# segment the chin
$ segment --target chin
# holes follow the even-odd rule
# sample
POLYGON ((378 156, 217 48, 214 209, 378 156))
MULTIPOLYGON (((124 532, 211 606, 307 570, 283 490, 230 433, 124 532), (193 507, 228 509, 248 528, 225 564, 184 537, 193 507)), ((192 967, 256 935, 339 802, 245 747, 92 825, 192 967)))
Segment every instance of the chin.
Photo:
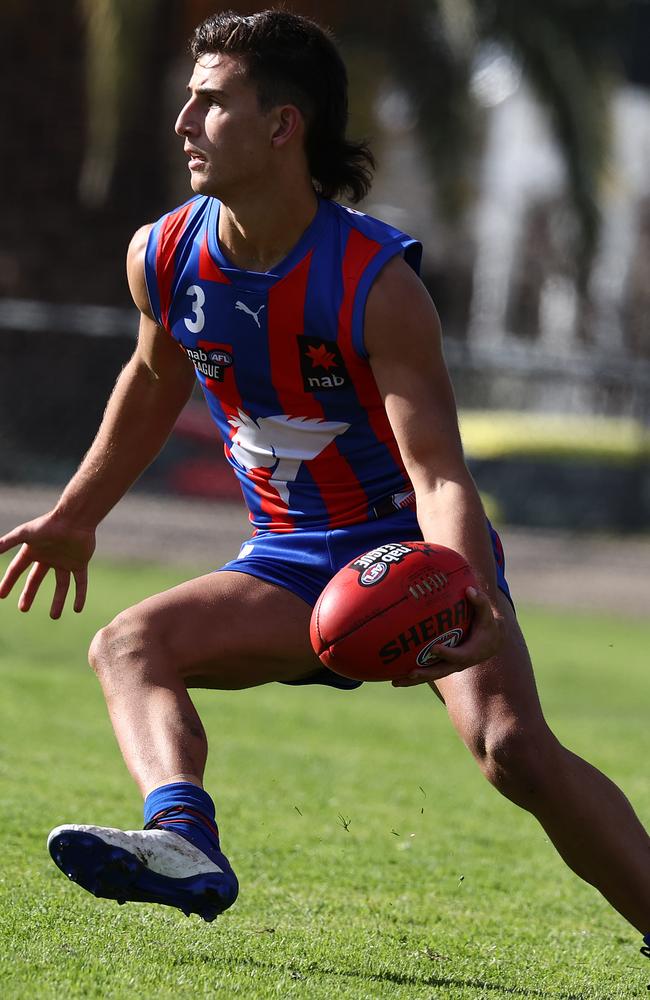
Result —
POLYGON ((190 185, 192 190, 196 193, 202 194, 206 193, 207 181, 205 177, 191 171, 190 178, 190 185))
POLYGON ((204 196, 219 197, 218 185, 208 177, 195 174, 192 174, 190 181, 191 188, 195 194, 199 194, 204 196))

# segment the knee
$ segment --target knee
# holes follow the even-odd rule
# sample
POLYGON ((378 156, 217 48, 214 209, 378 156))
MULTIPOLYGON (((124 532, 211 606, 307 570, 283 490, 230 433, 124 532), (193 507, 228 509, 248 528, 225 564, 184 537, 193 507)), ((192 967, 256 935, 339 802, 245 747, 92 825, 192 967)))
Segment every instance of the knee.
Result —
POLYGON ((529 727, 517 720, 489 728, 476 739, 470 747, 488 781, 503 795, 520 806, 534 812, 536 805, 543 800, 552 786, 556 743, 555 739, 543 722, 529 727))
POLYGON ((140 671, 153 661, 160 661, 159 640, 145 617, 134 615, 132 610, 124 611, 94 636, 90 646, 88 656, 89 664, 103 683, 116 675, 123 675, 127 668, 130 673, 140 671))

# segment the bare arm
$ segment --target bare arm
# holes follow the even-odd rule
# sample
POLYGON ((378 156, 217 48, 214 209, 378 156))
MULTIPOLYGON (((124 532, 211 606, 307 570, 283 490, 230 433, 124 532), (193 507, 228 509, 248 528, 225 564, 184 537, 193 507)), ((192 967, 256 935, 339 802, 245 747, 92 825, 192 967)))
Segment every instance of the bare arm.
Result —
POLYGON ((95 528, 161 450, 190 394, 194 380, 194 368, 183 351, 167 332, 157 325, 151 314, 144 278, 144 255, 149 227, 144 227, 134 236, 127 258, 127 270, 131 292, 141 314, 138 342, 133 355, 121 373, 110 398, 97 435, 78 471, 65 489, 56 508, 84 526, 95 528))
POLYGON ((486 659, 497 650, 500 638, 499 617, 496 607, 497 593, 494 560, 482 503, 463 456, 454 398, 442 351, 440 323, 433 303, 419 279, 401 258, 389 262, 374 284, 367 303, 365 325, 365 340, 376 381, 384 399, 387 414, 416 493, 418 518, 425 540, 450 547, 462 553, 475 571, 482 593, 471 597, 475 606, 475 624, 470 637, 459 649, 451 650, 441 647, 440 656, 446 661, 446 669, 431 668, 431 677, 425 670, 416 672, 421 679, 432 678, 486 659))
POLYGON ((0 539, 0 554, 18 544, 23 544, 0 584, 0 597, 6 597, 24 571, 32 566, 18 604, 21 610, 28 611, 48 570, 55 569, 56 587, 50 615, 55 618, 61 615, 72 573, 76 583, 75 611, 80 611, 84 604, 87 581, 87 565, 94 551, 96 527, 160 451, 191 391, 194 380, 194 367, 170 335, 156 324, 151 314, 144 276, 144 257, 149 226, 136 232, 129 248, 127 266, 130 289, 141 314, 138 342, 134 354, 121 373, 109 401, 96 438, 54 509, 43 516, 18 527, 0 539))

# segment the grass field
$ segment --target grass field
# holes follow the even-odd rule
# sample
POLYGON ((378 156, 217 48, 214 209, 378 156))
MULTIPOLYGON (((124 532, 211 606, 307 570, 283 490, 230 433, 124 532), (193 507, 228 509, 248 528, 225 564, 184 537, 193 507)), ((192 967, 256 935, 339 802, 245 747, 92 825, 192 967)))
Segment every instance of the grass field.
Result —
MULTIPOLYGON (((368 685, 351 695, 326 689, 289 689, 276 685, 239 693, 200 692, 196 698, 213 746, 206 784, 217 800, 224 846, 240 876, 242 891, 236 907, 210 926, 167 909, 98 901, 67 881, 46 855, 45 838, 50 827, 66 821, 141 826, 140 803, 115 746, 97 683, 85 663, 85 650, 94 631, 123 606, 179 580, 179 571, 101 564, 95 568, 87 612, 52 624, 42 604, 25 617, 7 603, 0 607, 0 795, 2 818, 0 997, 9 998, 128 997, 365 998, 541 998, 550 1000, 630 998, 646 995, 650 964, 638 954, 638 936, 595 893, 563 867, 537 823, 490 790, 453 734, 437 701, 423 688, 395 692, 389 685, 368 685)), ((549 719, 561 738, 608 772, 629 794, 646 823, 650 822, 650 789, 647 784, 650 626, 640 622, 526 610, 520 613, 536 658, 539 684, 549 719)))

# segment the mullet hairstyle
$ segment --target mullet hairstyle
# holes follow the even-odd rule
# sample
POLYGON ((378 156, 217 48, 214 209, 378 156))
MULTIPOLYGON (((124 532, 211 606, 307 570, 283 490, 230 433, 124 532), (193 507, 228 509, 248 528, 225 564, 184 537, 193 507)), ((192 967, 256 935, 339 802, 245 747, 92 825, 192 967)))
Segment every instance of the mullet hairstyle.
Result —
POLYGON ((318 25, 307 18, 282 10, 266 10, 249 16, 228 11, 212 15, 196 27, 190 40, 190 51, 194 61, 209 53, 222 53, 245 58, 249 77, 257 86, 260 109, 265 112, 278 105, 288 103, 298 107, 306 123, 305 149, 312 179, 319 193, 326 198, 345 196, 355 204, 370 191, 375 163, 373 154, 364 142, 356 143, 347 140, 345 134, 348 118, 348 80, 345 65, 331 37, 318 25))

